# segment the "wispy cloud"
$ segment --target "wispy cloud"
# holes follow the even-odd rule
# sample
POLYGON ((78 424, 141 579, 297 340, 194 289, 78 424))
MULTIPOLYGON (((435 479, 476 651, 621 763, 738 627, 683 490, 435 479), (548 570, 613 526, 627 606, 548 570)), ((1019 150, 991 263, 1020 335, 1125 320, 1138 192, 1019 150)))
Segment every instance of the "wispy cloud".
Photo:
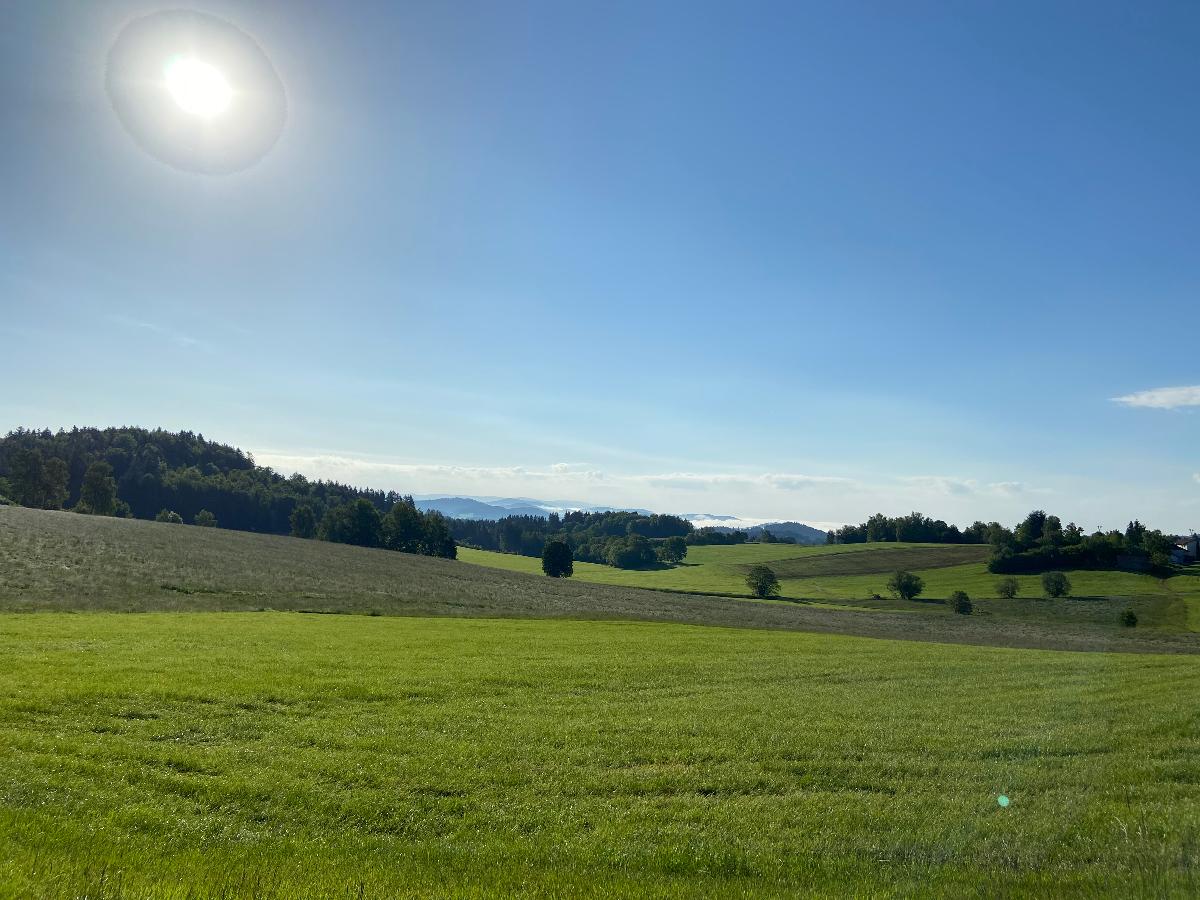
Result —
POLYGON ((821 486, 835 485, 849 487, 856 484, 850 479, 836 477, 781 473, 768 473, 756 475, 735 473, 702 473, 675 472, 670 473, 632 476, 632 480, 639 481, 659 488, 688 489, 701 490, 716 486, 759 487, 787 491, 805 490, 821 486))
POLYGON ((139 329, 151 332, 164 338, 180 346, 197 349, 209 349, 209 345, 205 342, 179 331, 150 322, 134 319, 124 316, 111 316, 111 321, 126 327, 139 329))
POLYGON ((1114 398, 1112 401, 1126 406, 1161 409, 1172 409, 1193 406, 1200 406, 1200 384, 1191 386, 1163 387, 1134 393, 1114 398))
POLYGON ((949 476, 914 476, 901 479, 908 484, 948 496, 964 496, 978 494, 997 494, 1011 496, 1023 493, 1028 489, 1022 482, 1010 481, 982 483, 975 479, 949 476))
POLYGON ((1193 474, 1193 478, 1199 485, 1200 483, 1200 472, 1198 472, 1193 474))

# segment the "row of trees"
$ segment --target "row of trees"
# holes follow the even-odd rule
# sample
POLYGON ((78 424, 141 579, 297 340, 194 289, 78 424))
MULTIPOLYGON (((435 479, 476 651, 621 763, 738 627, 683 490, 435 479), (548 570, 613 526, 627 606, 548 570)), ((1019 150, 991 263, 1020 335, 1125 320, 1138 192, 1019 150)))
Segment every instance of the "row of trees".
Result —
POLYGON ((69 509, 86 514, 140 518, 298 536, 454 558, 456 552, 448 522, 439 513, 418 511, 410 497, 323 481, 311 481, 298 474, 288 478, 255 463, 251 456, 238 449, 206 440, 201 434, 132 428, 77 429, 56 432, 19 429, 0 439, 0 498, 38 509, 69 509))
POLYGON ((1011 530, 997 522, 985 523, 978 520, 964 530, 916 512, 898 518, 876 513, 863 524, 846 526, 828 533, 827 542, 832 544, 878 542, 906 542, 992 545, 993 553, 988 567, 995 573, 1035 574, 1049 570, 1079 568, 1107 569, 1120 567, 1165 569, 1170 563, 1174 539, 1135 520, 1124 530, 1097 531, 1089 535, 1074 522, 1064 525, 1059 517, 1036 509, 1011 530))
POLYGON ((904 516, 890 517, 878 512, 860 525, 850 525, 828 532, 826 540, 827 544, 846 544, 876 542, 905 542, 961 544, 981 544, 989 542, 988 525, 978 521, 964 531, 953 525, 941 520, 935 520, 916 511, 904 516))
POLYGON ((1123 568, 1164 570, 1170 566, 1174 540, 1160 531, 1149 529, 1138 520, 1131 521, 1124 530, 1096 531, 1090 535, 1074 523, 1063 524, 1059 518, 1036 509, 1011 531, 992 522, 989 539, 994 551, 988 569, 995 573, 1030 574, 1055 569, 1102 569, 1123 568))
POLYGON ((691 523, 677 516, 644 514, 625 511, 607 512, 569 512, 561 515, 554 513, 545 518, 536 516, 509 516, 497 521, 449 519, 453 537, 461 544, 481 549, 535 557, 542 556, 546 547, 553 542, 563 543, 569 549, 573 560, 603 564, 629 569, 642 568, 659 563, 676 564, 684 559, 693 530, 691 523))

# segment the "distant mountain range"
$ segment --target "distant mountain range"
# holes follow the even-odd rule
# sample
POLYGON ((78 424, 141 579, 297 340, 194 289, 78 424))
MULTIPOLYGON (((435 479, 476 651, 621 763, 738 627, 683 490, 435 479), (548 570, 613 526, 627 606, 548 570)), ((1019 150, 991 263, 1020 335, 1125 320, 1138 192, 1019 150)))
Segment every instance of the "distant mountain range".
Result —
MULTIPOLYGON (((513 515, 546 517, 553 513, 576 511, 595 512, 628 511, 651 515, 648 509, 604 506, 567 500, 542 500, 530 498, 510 498, 490 496, 447 496, 425 495, 415 499, 417 507, 424 511, 435 510, 451 518, 474 520, 496 520, 513 515)), ((826 531, 798 522, 764 522, 760 520, 745 520, 735 516, 706 513, 681 513, 680 517, 691 521, 698 527, 712 527, 722 532, 745 531, 754 539, 766 528, 777 537, 790 537, 803 544, 820 544, 826 541, 826 531)))

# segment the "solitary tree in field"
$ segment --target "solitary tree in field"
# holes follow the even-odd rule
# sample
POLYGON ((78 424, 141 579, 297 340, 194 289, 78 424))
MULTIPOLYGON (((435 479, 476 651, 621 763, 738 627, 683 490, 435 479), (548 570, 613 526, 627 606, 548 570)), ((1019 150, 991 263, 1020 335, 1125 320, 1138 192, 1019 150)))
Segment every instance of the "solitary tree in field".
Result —
POLYGON ((563 541, 553 540, 545 544, 542 554, 542 567, 545 574, 551 578, 571 577, 573 573, 573 558, 570 546, 563 541))
POLYGON ((766 598, 777 595, 780 591, 780 583, 773 570, 764 565, 757 565, 750 568, 745 580, 747 585, 755 596, 761 598, 766 598))
POLYGON ((317 529, 317 520, 312 507, 306 504, 301 504, 294 509, 290 517, 291 535, 295 537, 310 539, 315 537, 317 529))
POLYGON ((117 504, 117 487, 112 467, 107 461, 97 461, 88 466, 83 479, 80 497, 80 510, 95 515, 110 516, 115 515, 117 504))
POLYGON ((910 601, 916 598, 924 591, 925 583, 920 577, 910 572, 900 570, 895 573, 888 582, 887 587, 892 594, 900 599, 910 601))
POLYGON ((1047 572, 1042 577, 1042 583, 1043 589, 1047 596, 1051 598, 1058 598, 1069 596, 1071 591, 1071 583, 1067 576, 1061 572, 1047 572))
POLYGON ((967 593, 960 590, 956 590, 951 594, 949 602, 954 612, 964 615, 970 615, 973 611, 973 605, 967 593))
POLYGON ((1121 614, 1119 618, 1120 624, 1125 627, 1136 627, 1138 621, 1138 617, 1132 608, 1126 608, 1121 614))
POLYGON ((217 519, 209 510, 200 510, 194 518, 194 525, 202 527, 217 527, 217 519))
POLYGON ((183 524, 183 518, 177 513, 168 509, 164 508, 155 516, 155 521, 164 523, 179 524, 183 524))
POLYGON ((1005 599, 1013 599, 1019 594, 1019 583, 1015 577, 1006 577, 998 581, 996 585, 996 591, 998 596, 1005 599))
POLYGON ((679 536, 673 536, 665 539, 659 546, 657 552, 659 559, 667 563, 676 564, 680 562, 686 557, 688 548, 685 539, 679 536))

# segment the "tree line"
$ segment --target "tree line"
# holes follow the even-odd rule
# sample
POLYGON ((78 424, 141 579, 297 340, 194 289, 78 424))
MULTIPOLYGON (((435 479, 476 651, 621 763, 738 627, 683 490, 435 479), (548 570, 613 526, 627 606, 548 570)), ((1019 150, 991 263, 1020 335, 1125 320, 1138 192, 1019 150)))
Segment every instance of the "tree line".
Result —
POLYGON ((993 552, 988 565, 991 572, 1004 574, 1036 574, 1055 569, 1164 569, 1170 565, 1174 540, 1160 531, 1151 530, 1137 520, 1130 522, 1125 530, 1096 531, 1090 534, 1073 522, 1064 525, 1059 517, 1036 509, 1012 529, 998 523, 977 521, 965 529, 930 518, 918 512, 898 517, 875 514, 862 524, 846 526, 828 533, 827 542, 831 544, 878 542, 903 542, 990 545, 993 552))
POLYGON ((693 532, 693 525, 685 519, 670 515, 647 514, 625 511, 595 512, 572 511, 563 514, 551 513, 548 517, 530 516, 508 516, 496 521, 449 519, 452 534, 458 543, 475 548, 539 558, 550 542, 562 543, 569 549, 574 560, 631 569, 648 567, 658 563, 678 563, 685 557, 693 532))
POLYGON ((0 439, 0 499, 37 509, 69 509, 86 514, 151 519, 326 540, 454 558, 456 551, 448 523, 439 513, 419 511, 409 496, 295 476, 285 477, 268 467, 257 466, 249 452, 205 439, 202 434, 124 427, 103 429, 81 428, 60 431, 17 429, 0 439))

